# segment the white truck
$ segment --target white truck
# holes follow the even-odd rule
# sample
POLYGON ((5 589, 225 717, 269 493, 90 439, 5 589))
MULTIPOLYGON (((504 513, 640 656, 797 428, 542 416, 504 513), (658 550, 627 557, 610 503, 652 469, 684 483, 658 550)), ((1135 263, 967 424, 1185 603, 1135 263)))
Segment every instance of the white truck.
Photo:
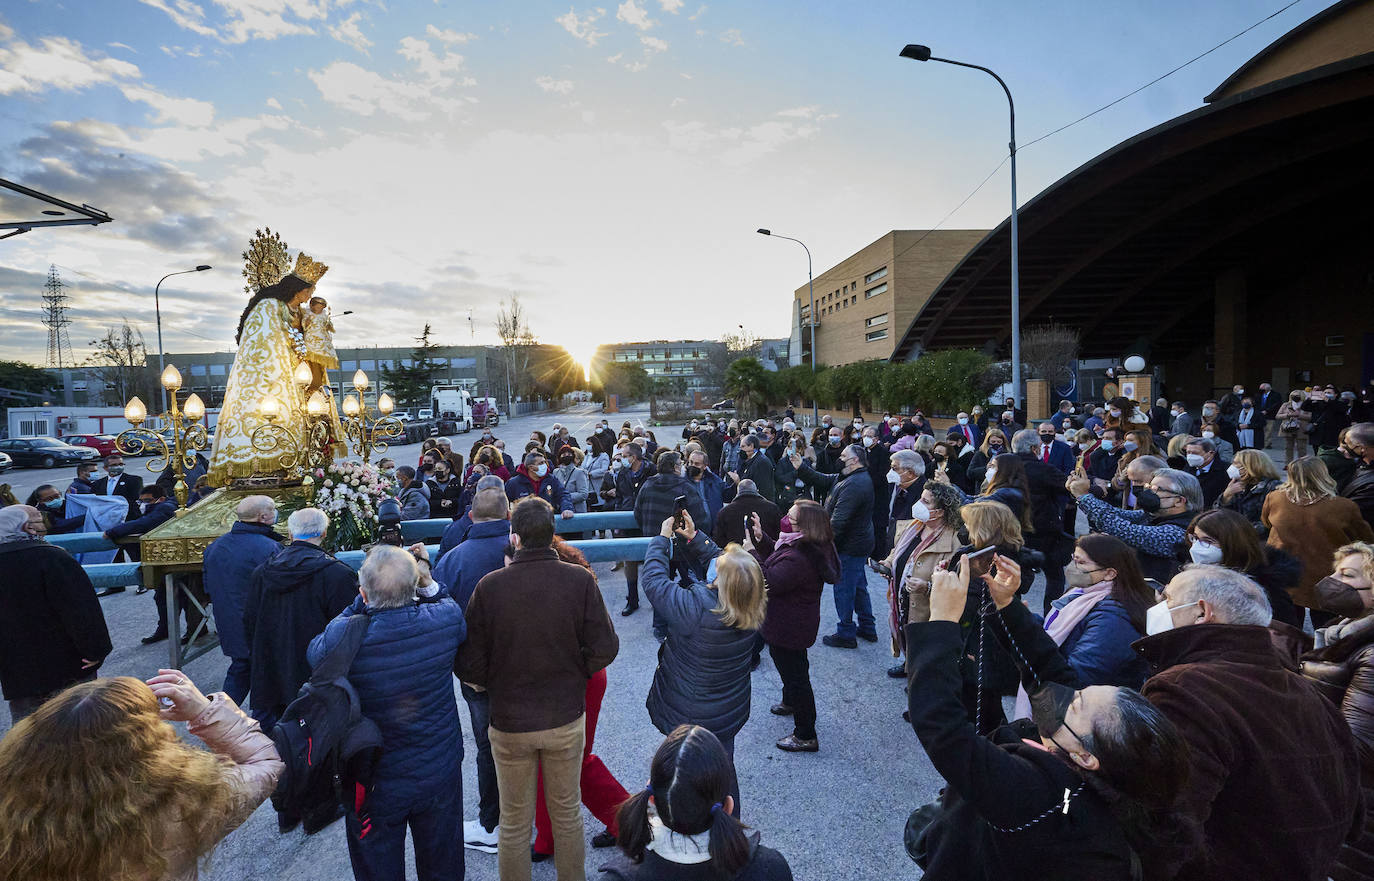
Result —
POLYGON ((468 390, 458 385, 443 384, 432 386, 431 397, 433 416, 437 423, 436 427, 439 433, 466 433, 472 430, 474 423, 472 396, 468 390))

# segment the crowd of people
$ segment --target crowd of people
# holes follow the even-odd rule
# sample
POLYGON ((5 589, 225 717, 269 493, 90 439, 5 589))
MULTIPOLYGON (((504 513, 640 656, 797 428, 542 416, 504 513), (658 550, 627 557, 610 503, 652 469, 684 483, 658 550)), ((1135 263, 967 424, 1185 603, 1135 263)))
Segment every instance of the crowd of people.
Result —
MULTIPOLYGON (((356 879, 403 878, 407 831, 420 879, 463 878, 466 849, 496 854, 500 878, 529 879, 533 862, 551 859, 561 880, 586 876, 581 804, 603 825, 591 844, 619 850, 601 867, 610 878, 792 878, 787 859, 747 829, 750 787, 734 766, 737 734, 749 723, 754 674, 766 649, 783 687, 771 714, 791 719, 779 751, 810 754, 843 742, 845 719, 826 717, 839 696, 818 694, 810 676, 815 644, 846 652, 880 640, 877 609, 885 609, 890 677, 906 685, 903 715, 947 787, 908 818, 905 848, 931 878, 1374 878, 1374 820, 1364 810, 1374 753, 1374 415, 1369 394, 1318 387, 1277 396, 1266 382, 1250 395, 1242 385, 1194 414, 1181 402, 1110 399, 1093 408, 1064 401, 1050 418, 1032 425, 1016 402, 972 407, 939 431, 923 413, 831 417, 804 431, 791 410, 772 418, 695 420, 661 442, 651 427, 602 421, 582 440, 558 423, 512 452, 488 429, 463 457, 446 437, 427 442, 416 465, 384 459, 403 519, 448 519, 438 552, 376 544, 357 573, 322 549, 328 516, 312 507, 291 513, 282 537, 270 497, 244 497, 231 530, 207 548, 205 586, 229 668, 221 691, 206 697, 181 671, 163 670, 147 681, 97 678, 111 642, 97 598, 79 564, 42 538, 63 528, 63 493, 0 509, 0 562, 18 574, 0 621, 0 682, 16 723, 0 745, 0 879, 194 877, 198 860, 271 794, 281 832, 315 833, 342 818, 356 879), (664 736, 643 789, 619 782, 593 750, 601 700, 615 687, 620 638, 587 558, 556 534, 558 519, 601 510, 631 512, 648 553, 613 567, 625 577, 624 618, 648 601, 660 652, 645 702, 648 721, 664 736), (362 769, 350 759, 348 798, 297 771, 282 728, 302 719, 300 702, 341 668, 380 749, 362 769), (461 694, 476 745, 477 817, 464 820, 461 694), (109 812, 102 831, 72 832, 98 792, 109 812), (166 721, 186 721, 216 756, 181 744, 166 721), (59 766, 56 749, 75 738, 81 765, 59 766), (1023 599, 1038 575, 1044 594, 1034 610, 1023 599), (869 572, 887 585, 886 602, 874 604, 869 572), (836 623, 821 626, 827 584, 836 623), (154 822, 164 847, 145 852, 154 822)), ((117 536, 150 529, 166 494, 135 486, 117 536)), ((103 487, 83 465, 78 492, 122 494, 108 458, 103 487)))

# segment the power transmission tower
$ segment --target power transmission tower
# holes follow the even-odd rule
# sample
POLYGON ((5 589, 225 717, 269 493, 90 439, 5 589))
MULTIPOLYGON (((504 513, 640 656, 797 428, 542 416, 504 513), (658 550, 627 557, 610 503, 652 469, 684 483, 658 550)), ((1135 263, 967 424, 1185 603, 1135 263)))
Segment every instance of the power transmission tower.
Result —
POLYGON ((71 322, 66 316, 66 295, 55 265, 51 265, 43 296, 44 304, 44 315, 43 322, 48 328, 48 343, 47 366, 61 368, 74 366, 71 346, 67 329, 71 322))

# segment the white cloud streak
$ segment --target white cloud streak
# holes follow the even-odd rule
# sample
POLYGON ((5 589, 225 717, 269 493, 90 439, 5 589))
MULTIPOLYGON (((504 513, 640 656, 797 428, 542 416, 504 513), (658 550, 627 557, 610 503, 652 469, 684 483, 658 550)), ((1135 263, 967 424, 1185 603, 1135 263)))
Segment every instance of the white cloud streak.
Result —
POLYGON ((605 11, 602 7, 589 10, 584 16, 579 16, 572 6, 567 13, 554 19, 572 36, 590 47, 596 45, 601 38, 607 36, 606 32, 596 30, 595 23, 605 15, 605 11))

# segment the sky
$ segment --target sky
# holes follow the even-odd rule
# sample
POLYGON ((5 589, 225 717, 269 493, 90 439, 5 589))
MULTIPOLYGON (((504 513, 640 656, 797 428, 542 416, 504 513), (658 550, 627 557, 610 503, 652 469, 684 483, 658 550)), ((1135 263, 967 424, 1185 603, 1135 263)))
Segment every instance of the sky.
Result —
MULTIPOLYGON (((335 310, 338 346, 410 345, 427 321, 440 344, 496 343, 495 318, 503 298, 519 295, 535 336, 585 359, 599 342, 717 338, 739 326, 760 337, 787 336, 793 290, 806 283, 805 253, 790 242, 755 235, 760 226, 807 242, 818 273, 894 228, 926 229, 946 216, 1006 155, 1006 103, 996 82, 976 71, 897 57, 908 41, 997 70, 1013 89, 1022 144, 1121 96, 1273 13, 1287 0, 1080 0, 1032 4, 1013 0, 794 2, 332 0, 11 0, 0 6, 0 176, 110 213, 113 223, 40 230, 0 241, 0 358, 46 362, 41 293, 51 263, 68 286, 71 344, 79 361, 105 329, 128 319, 155 349, 153 286, 163 274, 209 262, 214 270, 169 279, 160 293, 165 351, 228 351, 245 301, 239 254, 262 225, 331 267, 318 289, 335 310)), ((1328 3, 1304 1, 1146 91, 1017 155, 1020 202, 1126 137, 1188 111, 1245 60, 1328 3)), ((1010 199, 1005 166, 943 226, 988 229, 1005 219, 1010 199)), ((4 219, 33 219, 34 205, 0 197, 4 219)))

